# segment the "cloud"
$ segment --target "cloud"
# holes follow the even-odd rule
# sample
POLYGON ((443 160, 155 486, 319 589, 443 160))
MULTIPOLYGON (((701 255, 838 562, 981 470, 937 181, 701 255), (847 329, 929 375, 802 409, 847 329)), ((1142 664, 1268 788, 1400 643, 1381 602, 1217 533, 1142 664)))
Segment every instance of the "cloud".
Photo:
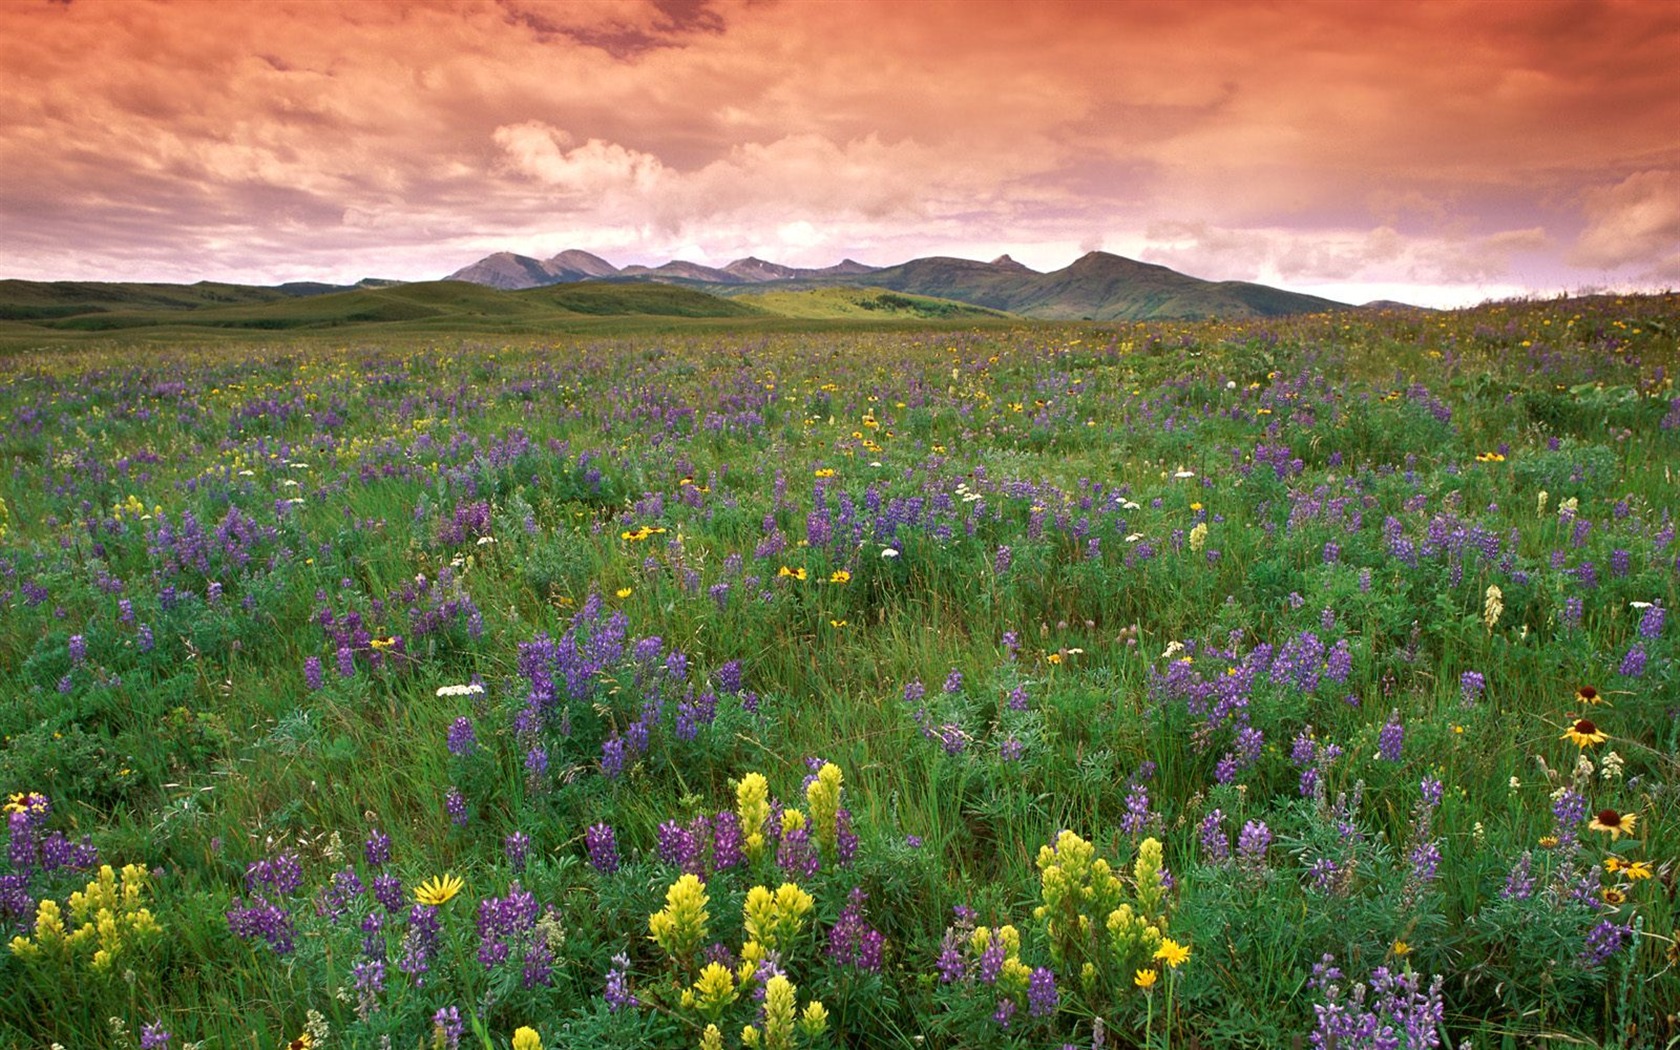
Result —
POLYGON ((1216 227, 1204 222, 1162 221, 1148 227, 1140 257, 1210 279, 1253 280, 1299 284, 1343 283, 1363 280, 1403 278, 1423 284, 1482 284, 1510 276, 1517 256, 1550 248, 1552 240, 1541 227, 1504 231, 1476 237, 1406 235, 1386 225, 1367 230, 1317 230, 1307 233, 1273 228, 1235 229, 1216 227))
POLYGON ((1614 185, 1594 188, 1586 192, 1584 209, 1588 223, 1568 255, 1578 265, 1611 269, 1633 266, 1645 267, 1654 276, 1671 280, 1680 275, 1680 170, 1650 170, 1634 173, 1614 185))

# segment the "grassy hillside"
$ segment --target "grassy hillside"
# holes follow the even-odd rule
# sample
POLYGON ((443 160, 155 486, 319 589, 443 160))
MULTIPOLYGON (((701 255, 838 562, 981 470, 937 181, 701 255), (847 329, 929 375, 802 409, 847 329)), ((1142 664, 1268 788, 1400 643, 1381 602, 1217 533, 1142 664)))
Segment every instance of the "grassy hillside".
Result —
POLYGON ((747 302, 769 312, 792 318, 881 320, 890 319, 930 320, 1009 320, 1010 314, 948 299, 852 286, 789 289, 779 284, 767 288, 761 285, 732 288, 729 293, 736 302, 747 302))

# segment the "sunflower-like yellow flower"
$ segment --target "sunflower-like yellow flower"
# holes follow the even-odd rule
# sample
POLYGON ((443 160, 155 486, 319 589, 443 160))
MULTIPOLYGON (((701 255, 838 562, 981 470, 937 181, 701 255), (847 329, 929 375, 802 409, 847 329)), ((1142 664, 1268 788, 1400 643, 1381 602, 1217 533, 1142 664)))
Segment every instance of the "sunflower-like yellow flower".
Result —
POLYGON ((844 569, 839 569, 832 572, 828 582, 839 584, 846 584, 851 580, 851 576, 850 572, 844 569))
POLYGON ((1597 813, 1587 827, 1592 830, 1610 833, 1613 842, 1623 834, 1631 834, 1637 822, 1637 816, 1633 813, 1620 813, 1613 809, 1606 809, 1597 813))
POLYGON ((1154 969, 1140 969, 1135 972, 1134 979, 1135 986, 1147 992, 1151 990, 1158 980, 1158 972, 1154 969))
POLYGON ((1604 743, 1610 738, 1590 719, 1581 718, 1574 721, 1560 738, 1568 740, 1575 744, 1582 749, 1604 743))
POLYGON ((1636 861, 1627 864, 1623 870, 1624 877, 1635 881, 1653 878, 1653 872, 1648 862, 1642 861, 1636 861))
POLYGON ((1575 697, 1578 702, 1595 706, 1604 703, 1604 699, 1592 685, 1583 685, 1576 690, 1575 697))
POLYGON ((1170 938, 1163 938, 1160 946, 1152 957, 1161 960, 1174 970, 1187 961, 1192 951, 1188 945, 1181 945, 1170 938))
POLYGON ((432 907, 440 907, 452 899, 462 890, 464 883, 458 876, 446 873, 421 883, 414 891, 414 896, 417 903, 432 907))

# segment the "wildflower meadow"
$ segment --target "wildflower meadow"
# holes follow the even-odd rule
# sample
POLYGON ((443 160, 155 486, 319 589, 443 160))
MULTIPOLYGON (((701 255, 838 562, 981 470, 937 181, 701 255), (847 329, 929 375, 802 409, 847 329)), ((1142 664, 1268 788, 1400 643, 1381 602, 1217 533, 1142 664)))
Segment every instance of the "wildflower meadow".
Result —
POLYGON ((1249 322, 758 329, 715 325, 503 345, 457 339, 73 348, 0 356, 0 788, 9 836, 0 879, 0 1046, 26 1048, 337 1048, 1278 1047, 1365 1048, 1672 1047, 1680 1036, 1675 887, 1680 827, 1677 504, 1680 296, 1515 301, 1449 313, 1371 310, 1249 322))

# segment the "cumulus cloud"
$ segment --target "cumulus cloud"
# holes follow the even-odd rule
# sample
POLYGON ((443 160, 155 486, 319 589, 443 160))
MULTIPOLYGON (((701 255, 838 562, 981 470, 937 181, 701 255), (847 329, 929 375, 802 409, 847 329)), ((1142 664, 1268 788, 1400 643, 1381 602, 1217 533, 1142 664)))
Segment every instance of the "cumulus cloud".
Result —
POLYGON ((1680 170, 1652 170, 1635 173, 1613 185, 1593 188, 1586 193, 1584 208, 1588 223, 1570 252, 1570 260, 1580 265, 1610 269, 1638 266, 1667 279, 1680 275, 1680 170))
POLYGON ((490 251, 586 247, 627 262, 681 249, 725 258, 778 251, 792 264, 825 264, 846 253, 886 263, 921 254, 1011 255, 1043 270, 1097 247, 1142 254, 1200 275, 1283 280, 1585 283, 1581 267, 1680 272, 1674 233, 1680 121, 1680 8, 1655 4, 1535 10, 1499 5, 994 4, 927 0, 883 16, 870 4, 658 0, 450 5, 307 2, 192 6, 133 0, 120 4, 0 4, 0 212, 10 276, 269 280, 304 270, 326 279, 438 276, 490 251), (1543 231, 1573 229, 1585 210, 1586 230, 1562 250, 1543 231))

